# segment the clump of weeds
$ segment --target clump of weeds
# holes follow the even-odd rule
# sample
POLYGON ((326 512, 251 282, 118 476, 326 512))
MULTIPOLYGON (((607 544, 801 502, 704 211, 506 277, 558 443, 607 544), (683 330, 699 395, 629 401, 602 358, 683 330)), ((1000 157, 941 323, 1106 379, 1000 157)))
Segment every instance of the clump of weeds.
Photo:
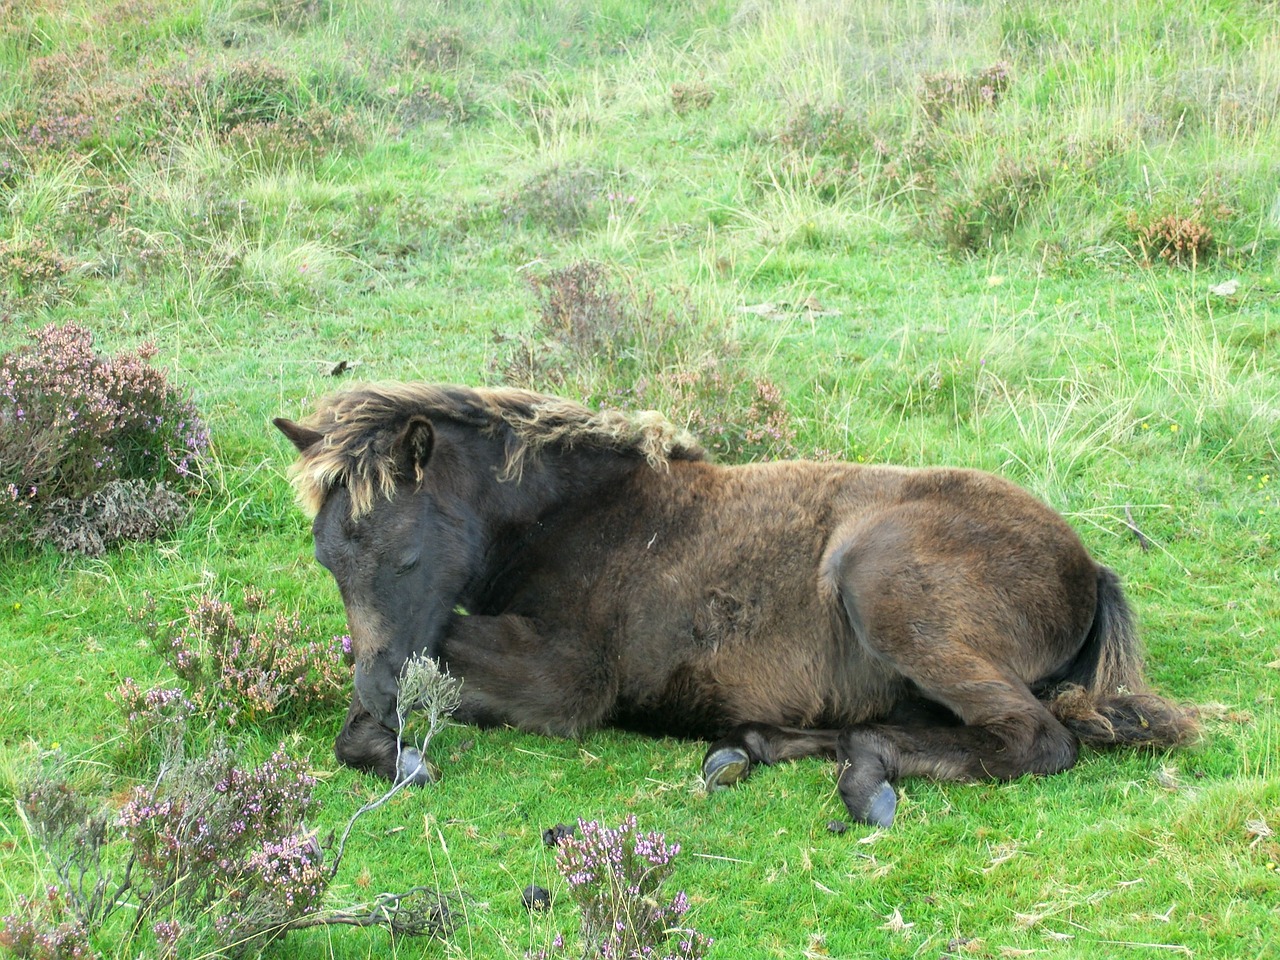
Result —
POLYGON ((1133 209, 1127 213, 1125 222, 1131 245, 1142 261, 1148 265, 1160 261, 1174 267, 1193 267, 1203 263, 1217 252, 1219 241, 1217 231, 1230 220, 1233 211, 1227 204, 1203 193, 1189 204, 1167 206, 1162 212, 1150 211, 1144 215, 1133 209))
POLYGON ((456 69, 464 63, 470 54, 470 49, 460 30, 454 27, 442 26, 429 30, 412 32, 406 37, 398 60, 401 65, 436 72, 448 72, 456 69))
POLYGON ((658 409, 696 433, 711 454, 730 462, 795 456, 795 432, 781 389, 770 379, 737 370, 737 348, 710 325, 698 321, 696 308, 685 299, 679 311, 663 305, 655 293, 626 287, 602 265, 583 261, 530 280, 539 301, 538 324, 535 334, 500 338, 510 345, 499 369, 505 381, 521 387, 582 393, 602 384, 610 402, 625 408, 658 409))
POLYGON ((949 250, 959 253, 977 252, 990 246, 994 239, 1012 233, 1052 182, 1052 167, 1038 160, 1003 157, 985 179, 963 185, 954 193, 941 197, 935 207, 924 217, 924 227, 943 241, 949 250))

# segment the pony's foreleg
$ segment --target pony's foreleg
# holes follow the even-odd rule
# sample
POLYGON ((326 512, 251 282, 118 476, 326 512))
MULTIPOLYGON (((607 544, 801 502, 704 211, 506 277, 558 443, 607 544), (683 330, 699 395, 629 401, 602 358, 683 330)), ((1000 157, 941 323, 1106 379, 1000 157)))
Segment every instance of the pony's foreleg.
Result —
POLYGON ((451 673, 462 678, 461 705, 455 716, 461 721, 486 726, 508 724, 525 730, 567 737, 600 726, 617 700, 617 676, 602 647, 575 637, 572 641, 559 643, 541 633, 534 621, 513 615, 491 616, 470 615, 455 618, 442 645, 441 660, 451 673))
POLYGON ((418 750, 410 746, 402 746, 397 733, 378 722, 364 706, 358 692, 354 692, 345 723, 335 742, 335 755, 340 762, 353 768, 371 771, 390 781, 408 780, 415 785, 425 784, 432 779, 428 765, 418 750))
POLYGON ((837 752, 839 731, 791 728, 762 723, 746 723, 738 726, 726 736, 712 744, 704 758, 702 768, 705 785, 709 791, 725 788, 746 777, 754 766, 766 765, 813 756, 834 758, 837 752))

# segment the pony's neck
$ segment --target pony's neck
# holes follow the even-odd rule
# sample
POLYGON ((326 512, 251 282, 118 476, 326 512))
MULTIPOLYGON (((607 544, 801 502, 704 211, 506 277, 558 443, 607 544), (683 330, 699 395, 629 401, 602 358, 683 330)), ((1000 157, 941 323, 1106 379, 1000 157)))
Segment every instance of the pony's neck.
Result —
POLYGON ((570 504, 588 502, 612 486, 640 470, 652 469, 643 459, 608 450, 582 447, 573 449, 544 449, 527 457, 519 476, 497 480, 497 496, 506 506, 506 523, 517 525, 537 522, 541 518, 570 504))

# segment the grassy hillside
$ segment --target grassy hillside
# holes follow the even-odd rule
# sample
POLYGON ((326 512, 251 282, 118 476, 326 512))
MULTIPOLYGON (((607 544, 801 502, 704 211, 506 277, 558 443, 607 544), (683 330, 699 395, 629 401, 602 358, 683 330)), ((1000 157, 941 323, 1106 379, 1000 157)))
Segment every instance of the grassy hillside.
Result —
MULTIPOLYGON (((532 919, 519 902, 525 884, 559 885, 541 831, 579 816, 617 823, 630 813, 684 847, 672 883, 690 894, 690 923, 716 939, 710 957, 1277 956, 1279 828, 1280 563, 1280 7, 1274 2, 1078 0, 1067 2, 725 2, 301 0, 0 0, 0 350, 14 349, 49 322, 83 324, 104 352, 155 344, 154 361, 195 400, 213 443, 191 521, 170 538, 86 560, 7 543, 0 554, 0 916, 52 876, 13 799, 33 766, 56 751, 116 795, 153 774, 141 760, 119 763, 120 709, 107 699, 123 679, 172 685, 172 674, 128 614, 153 595, 161 618, 175 619, 204 592, 237 598, 251 584, 323 639, 346 630, 338 591, 310 554, 310 531, 285 478, 292 450, 270 425, 354 378, 518 383, 598 404, 661 409, 702 435, 723 460, 789 456, 980 467, 1009 476, 1066 514, 1099 560, 1119 571, 1141 620, 1155 685, 1205 709, 1204 742, 1172 755, 1088 753, 1067 776, 978 786, 907 781, 892 831, 828 834, 826 822, 843 814, 829 765, 811 761, 761 772, 742 788, 706 797, 697 782, 701 745, 604 732, 573 742, 453 727, 433 747, 444 778, 359 820, 335 898, 429 882, 459 893, 464 922, 448 942, 396 941, 395 956, 522 957, 577 926, 567 901, 532 919)), ((337 828, 380 787, 332 760, 339 708, 235 729, 242 756, 264 758, 282 741, 320 774, 321 828, 337 828)), ((384 956, 384 931, 301 932, 277 953, 384 956)), ((108 957, 156 951, 116 925, 96 945, 108 957)))

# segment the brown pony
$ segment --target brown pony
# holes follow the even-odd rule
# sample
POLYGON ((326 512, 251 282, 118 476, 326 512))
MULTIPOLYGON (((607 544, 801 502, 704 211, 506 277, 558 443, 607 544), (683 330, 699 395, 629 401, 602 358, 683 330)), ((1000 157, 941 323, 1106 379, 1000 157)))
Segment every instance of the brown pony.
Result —
POLYGON ((569 736, 604 725, 713 741, 702 764, 708 789, 731 785, 759 766, 816 754, 837 760, 840 794, 854 819, 888 826, 897 808, 892 783, 904 775, 968 780, 1057 773, 1075 764, 1080 743, 1173 746, 1194 732, 1192 714, 1148 690, 1133 621, 1115 574, 1095 562, 1062 518, 1024 491, 994 476, 970 470, 800 462, 721 466, 710 463, 693 439, 656 414, 596 413, 575 403, 518 390, 425 385, 362 386, 328 398, 306 422, 274 421, 301 453, 293 478, 302 503, 312 514, 316 557, 338 581, 356 658, 354 699, 335 749, 340 761, 390 778, 423 776, 417 751, 398 746, 396 677, 407 658, 423 650, 464 680, 459 720, 569 736))

